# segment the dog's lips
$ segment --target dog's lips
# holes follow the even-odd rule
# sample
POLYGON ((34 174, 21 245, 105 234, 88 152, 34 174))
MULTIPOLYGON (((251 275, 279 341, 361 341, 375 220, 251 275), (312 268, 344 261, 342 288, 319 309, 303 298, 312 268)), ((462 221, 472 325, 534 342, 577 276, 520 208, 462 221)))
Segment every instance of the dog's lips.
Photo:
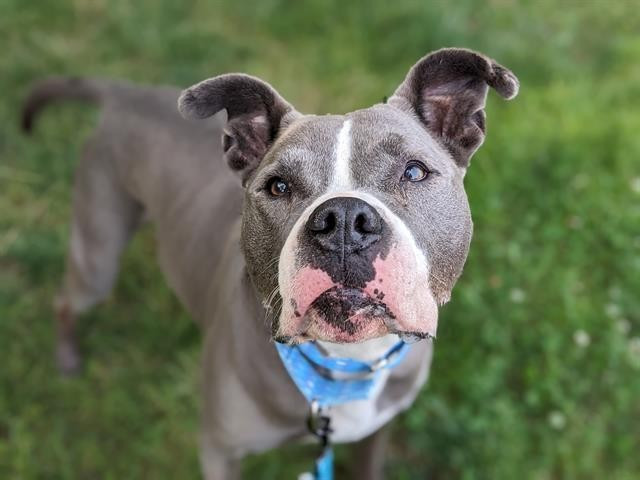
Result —
POLYGON ((372 297, 368 289, 346 288, 336 285, 324 291, 311 302, 299 319, 297 330, 282 337, 281 342, 293 344, 311 340, 320 340, 338 343, 355 343, 384 336, 391 333, 400 335, 402 339, 410 343, 426 338, 435 339, 435 332, 417 330, 409 331, 402 328, 392 312, 383 300, 384 294, 376 289, 372 297))
POLYGON ((435 338, 437 323, 437 306, 428 286, 428 271, 416 267, 415 258, 405 248, 393 246, 384 259, 379 256, 372 262, 376 274, 367 284, 356 287, 335 282, 324 270, 307 266, 298 269, 290 278, 287 289, 283 289, 283 309, 275 337, 290 339, 295 342, 307 340, 323 340, 342 343, 363 341, 392 333, 404 335, 408 338, 435 338))
POLYGON ((355 342, 384 335, 392 329, 393 315, 382 301, 371 298, 362 289, 342 288, 336 286, 325 291, 315 299, 307 310, 301 322, 301 332, 304 336, 316 339, 345 343, 355 342))

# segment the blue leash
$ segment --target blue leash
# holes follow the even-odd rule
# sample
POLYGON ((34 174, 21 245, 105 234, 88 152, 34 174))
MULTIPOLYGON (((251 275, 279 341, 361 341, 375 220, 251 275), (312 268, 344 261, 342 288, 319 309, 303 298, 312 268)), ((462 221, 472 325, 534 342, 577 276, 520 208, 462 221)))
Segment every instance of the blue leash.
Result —
POLYGON ((319 438, 323 451, 316 461, 313 475, 306 474, 299 478, 319 480, 333 480, 333 451, 331 447, 330 436, 332 432, 330 425, 330 417, 325 413, 329 407, 354 401, 367 399, 377 384, 383 370, 393 368, 403 360, 408 352, 410 346, 401 340, 381 357, 370 363, 348 358, 335 358, 326 356, 314 341, 292 346, 279 343, 275 344, 281 360, 293 381, 310 404, 310 412, 308 423, 309 431, 319 438))

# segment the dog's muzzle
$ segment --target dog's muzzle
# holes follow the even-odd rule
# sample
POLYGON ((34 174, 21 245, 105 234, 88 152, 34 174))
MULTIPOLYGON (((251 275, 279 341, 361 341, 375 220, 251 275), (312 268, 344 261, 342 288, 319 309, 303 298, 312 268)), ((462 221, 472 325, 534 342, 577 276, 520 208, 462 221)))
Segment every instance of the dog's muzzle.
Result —
POLYGON ((309 208, 309 212, 292 232, 284 247, 281 258, 280 284, 284 307, 275 337, 286 338, 292 343, 308 340, 323 340, 342 343, 358 342, 395 332, 413 338, 435 337, 437 308, 428 287, 428 270, 424 257, 418 253, 408 230, 396 227, 400 219, 357 196, 336 196, 309 208))

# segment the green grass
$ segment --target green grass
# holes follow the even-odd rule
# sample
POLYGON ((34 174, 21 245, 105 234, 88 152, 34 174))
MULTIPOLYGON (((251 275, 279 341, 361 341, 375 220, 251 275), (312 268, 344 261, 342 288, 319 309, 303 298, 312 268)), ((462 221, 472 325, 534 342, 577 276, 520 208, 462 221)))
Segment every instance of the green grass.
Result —
MULTIPOLYGON (((18 110, 30 82, 50 73, 98 75, 185 86, 223 71, 244 71, 266 78, 303 112, 342 112, 374 103, 391 93, 413 62, 429 50, 454 45, 480 49, 514 70, 521 77, 521 95, 511 104, 489 96, 487 142, 474 158, 466 182, 475 222, 475 234, 466 270, 441 318, 436 355, 429 383, 412 409, 396 423, 387 469, 390 479, 637 479, 640 471, 640 135, 640 11, 633 2, 615 2, 491 1, 427 2, 420 0, 353 2, 336 1, 186 2, 81 0, 32 2, 0 0, 0 91, 0 479, 129 478, 196 478, 199 470, 197 458, 199 333, 164 283, 156 266, 152 235, 145 230, 124 257, 123 273, 110 300, 81 319, 81 346, 87 357, 86 374, 70 381, 59 378, 54 368, 51 302, 62 275, 67 242, 71 179, 82 141, 93 128, 96 112, 83 106, 53 106, 42 119, 32 140, 22 137, 17 128, 18 110)), ((296 448, 247 460, 247 479, 292 479, 309 461, 296 448)))

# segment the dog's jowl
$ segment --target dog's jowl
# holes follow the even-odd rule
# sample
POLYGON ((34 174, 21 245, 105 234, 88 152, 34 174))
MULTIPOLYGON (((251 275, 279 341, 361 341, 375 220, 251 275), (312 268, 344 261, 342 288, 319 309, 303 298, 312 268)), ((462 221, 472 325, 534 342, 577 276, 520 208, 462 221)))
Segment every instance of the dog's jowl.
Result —
POLYGON ((511 72, 483 55, 463 49, 443 49, 418 60, 388 102, 342 115, 302 115, 266 82, 243 74, 221 75, 184 90, 135 86, 103 80, 50 78, 35 87, 25 105, 23 126, 30 131, 41 108, 53 99, 76 98, 99 104, 103 113, 98 129, 88 142, 76 174, 71 236, 66 277, 57 299, 58 361, 64 373, 74 373, 81 365, 75 341, 75 316, 108 296, 117 273, 119 256, 140 223, 148 218, 155 226, 160 264, 168 282, 201 327, 204 335, 201 457, 205 478, 224 479, 237 476, 239 460, 247 453, 262 451, 309 435, 306 426, 309 404, 284 367, 274 341, 293 349, 312 344, 323 357, 375 363, 397 344, 411 343, 403 360, 375 376, 375 387, 366 398, 332 405, 330 412, 333 442, 363 441, 357 474, 366 479, 381 478, 379 429, 410 405, 428 376, 440 305, 448 301, 466 260, 472 233, 472 221, 463 182, 472 155, 485 139, 485 100, 490 87, 507 100, 517 95, 518 81, 511 72))

